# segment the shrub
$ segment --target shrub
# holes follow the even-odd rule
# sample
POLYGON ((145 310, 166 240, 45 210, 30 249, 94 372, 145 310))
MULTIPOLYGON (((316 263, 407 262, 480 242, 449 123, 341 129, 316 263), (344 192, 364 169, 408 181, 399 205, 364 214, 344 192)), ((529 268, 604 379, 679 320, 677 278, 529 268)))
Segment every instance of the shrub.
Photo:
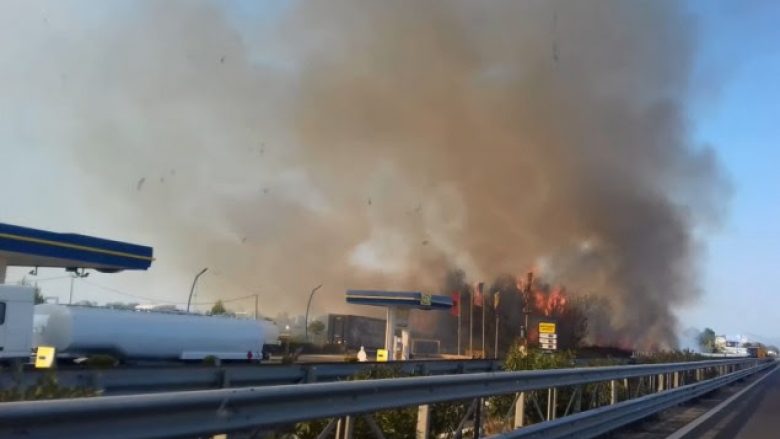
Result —
POLYGON ((100 393, 94 389, 88 388, 68 388, 60 386, 56 378, 56 372, 50 371, 43 375, 35 385, 27 387, 23 387, 18 385, 8 389, 0 390, 0 402, 24 401, 37 400, 85 397, 96 396, 100 393))

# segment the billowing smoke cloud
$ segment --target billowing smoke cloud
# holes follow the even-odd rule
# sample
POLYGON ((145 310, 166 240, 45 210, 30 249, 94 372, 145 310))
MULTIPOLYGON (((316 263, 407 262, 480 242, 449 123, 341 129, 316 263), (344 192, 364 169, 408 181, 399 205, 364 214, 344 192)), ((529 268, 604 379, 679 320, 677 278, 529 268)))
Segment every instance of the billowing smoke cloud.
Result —
POLYGON ((111 200, 105 220, 145 231, 170 269, 189 274, 206 264, 222 274, 221 296, 241 295, 231 284, 261 290, 265 311, 301 309, 310 288, 322 282, 328 310, 340 310, 345 287, 439 289, 448 269, 462 269, 468 280, 489 279, 504 273, 520 274, 537 265, 546 279, 609 302, 608 333, 645 344, 675 345, 676 322, 671 310, 696 298, 697 231, 718 216, 723 183, 711 151, 691 144, 686 110, 692 91, 689 81, 695 53, 695 25, 676 1, 400 2, 337 1, 292 3, 272 18, 252 25, 216 4, 195 2, 151 2, 88 26, 76 26, 66 17, 51 17, 49 26, 66 27, 44 59, 35 58, 33 76, 41 85, 31 98, 56 104, 57 124, 41 125, 72 151, 91 183, 96 206, 111 200))

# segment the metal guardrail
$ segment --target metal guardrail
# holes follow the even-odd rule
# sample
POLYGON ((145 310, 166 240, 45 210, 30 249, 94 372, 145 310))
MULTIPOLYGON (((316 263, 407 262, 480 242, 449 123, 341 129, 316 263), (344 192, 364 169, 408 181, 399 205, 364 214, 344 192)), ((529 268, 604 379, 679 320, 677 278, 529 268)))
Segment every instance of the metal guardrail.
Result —
POLYGON ((704 381, 695 383, 634 399, 568 416, 562 418, 533 425, 504 434, 491 436, 492 439, 537 438, 551 439, 574 438, 591 438, 596 437, 708 393, 721 387, 742 379, 767 368, 775 367, 775 363, 763 363, 751 368, 738 371, 704 381))
POLYGON ((420 360, 414 361, 383 363, 314 363, 290 365, 227 365, 219 367, 192 366, 180 367, 100 369, 63 369, 50 372, 40 371, 8 372, 0 373, 0 389, 33 386, 48 373, 55 373, 58 384, 65 387, 94 388, 102 391, 103 395, 110 395, 185 390, 215 389, 230 387, 262 386, 336 381, 348 378, 377 364, 391 365, 408 374, 437 375, 483 372, 500 370, 501 362, 497 360, 420 360))
POLYGON ((683 363, 514 372, 477 373, 454 376, 436 376, 310 384, 303 386, 290 385, 89 398, 0 404, 0 437, 28 439, 58 437, 105 438, 151 438, 205 435, 273 426, 314 419, 350 416, 406 406, 426 406, 431 403, 462 400, 565 386, 575 386, 598 382, 713 368, 721 372, 722 381, 708 380, 710 387, 700 387, 701 391, 722 385, 728 381, 725 377, 738 379, 748 372, 757 372, 760 360, 721 360, 683 363), (748 370, 726 374, 737 367, 748 370))

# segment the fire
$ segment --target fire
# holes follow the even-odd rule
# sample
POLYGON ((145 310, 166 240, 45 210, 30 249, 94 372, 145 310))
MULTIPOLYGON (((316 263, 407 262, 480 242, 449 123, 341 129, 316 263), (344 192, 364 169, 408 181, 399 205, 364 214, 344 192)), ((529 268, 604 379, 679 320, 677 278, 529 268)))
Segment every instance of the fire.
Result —
POLYGON ((565 287, 559 286, 555 286, 551 287, 541 283, 534 279, 532 271, 527 277, 518 277, 516 282, 518 290, 522 291, 526 291, 530 282, 531 287, 529 300, 537 311, 547 317, 562 313, 565 308, 568 299, 565 287))
POLYGON ((546 290, 544 289, 535 289, 533 292, 533 296, 535 308, 545 316, 549 317, 550 316, 561 313, 565 308, 567 301, 565 290, 565 288, 558 286, 546 290))

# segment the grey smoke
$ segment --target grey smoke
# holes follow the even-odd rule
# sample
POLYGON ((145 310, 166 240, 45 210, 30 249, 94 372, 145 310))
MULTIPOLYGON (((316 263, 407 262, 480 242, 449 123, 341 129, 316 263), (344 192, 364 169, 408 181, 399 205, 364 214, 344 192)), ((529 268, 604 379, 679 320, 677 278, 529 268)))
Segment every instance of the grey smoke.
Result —
POLYGON ((698 299, 697 266, 700 233, 717 222, 726 185, 712 151, 692 143, 687 112, 694 89, 689 80, 696 53, 695 22, 676 1, 375 2, 338 0, 292 3, 279 17, 240 33, 218 2, 147 2, 106 24, 80 28, 66 13, 47 15, 49 26, 65 26, 68 38, 53 39, 50 57, 34 59, 36 87, 31 98, 63 106, 47 129, 72 149, 86 175, 100 191, 90 196, 118 201, 105 219, 145 230, 173 269, 186 274, 201 266, 217 267, 223 274, 225 292, 236 284, 263 292, 265 308, 301 310, 311 286, 325 283, 320 309, 343 310, 344 288, 440 289, 447 270, 461 269, 469 281, 490 280, 505 272, 519 275, 537 265, 546 279, 607 300, 610 310, 595 337, 603 341, 630 339, 641 346, 675 346, 677 324, 672 310, 698 299), (138 175, 161 175, 176 168, 175 178, 135 191, 138 175))

